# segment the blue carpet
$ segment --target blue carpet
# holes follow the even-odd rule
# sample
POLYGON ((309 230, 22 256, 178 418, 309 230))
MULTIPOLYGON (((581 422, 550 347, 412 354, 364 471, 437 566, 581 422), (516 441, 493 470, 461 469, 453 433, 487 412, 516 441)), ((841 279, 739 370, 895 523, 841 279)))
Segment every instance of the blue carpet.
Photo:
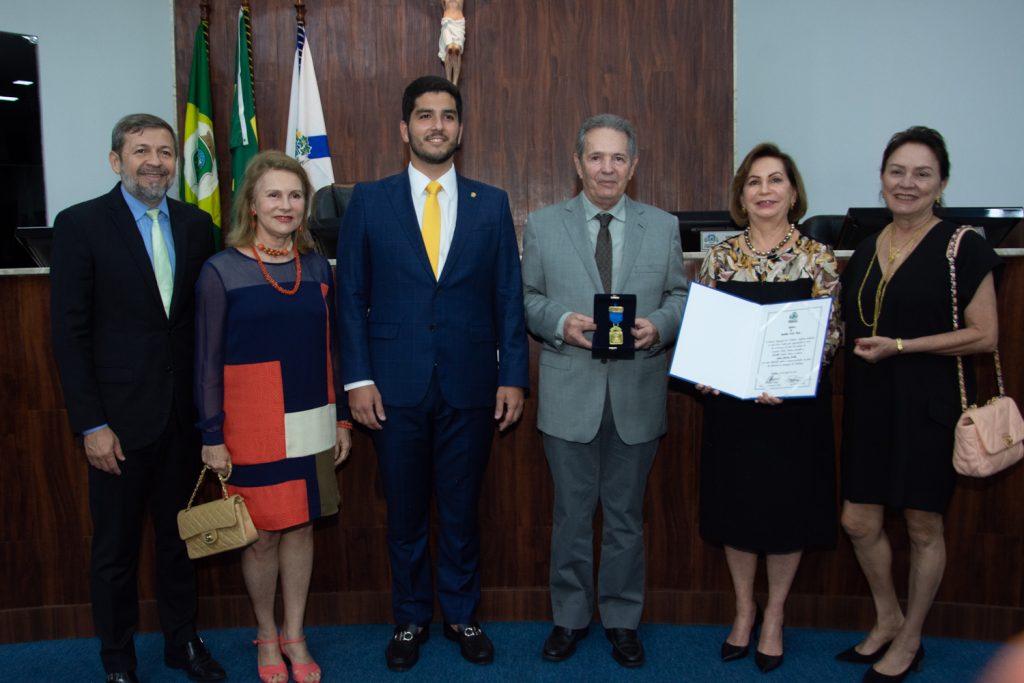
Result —
MULTIPOLYGON (((439 624, 432 627, 430 641, 421 648, 421 660, 412 671, 400 675, 386 670, 383 652, 393 628, 385 624, 307 628, 310 648, 324 670, 324 681, 387 681, 394 683, 410 681, 549 681, 559 683, 609 681, 773 682, 788 683, 859 682, 866 667, 833 662, 833 655, 859 640, 861 633, 788 628, 785 633, 786 657, 782 668, 763 676, 750 658, 726 664, 719 662, 718 649, 729 630, 724 626, 644 624, 640 632, 648 657, 643 667, 631 671, 620 667, 610 658, 610 647, 599 627, 593 627, 573 658, 561 663, 547 663, 538 654, 551 625, 538 622, 494 622, 483 625, 497 647, 495 663, 484 666, 469 665, 459 657, 457 645, 443 638, 439 624)), ((98 659, 98 645, 94 638, 1 645, 3 681, 103 681, 103 672, 98 659)), ((924 671, 907 679, 912 683, 966 683, 974 680, 1000 647, 996 643, 925 637, 927 652, 924 671)), ((206 631, 202 635, 233 681, 257 681, 252 628, 206 631)), ((186 682, 183 674, 163 667, 161 635, 143 634, 135 639, 140 663, 139 675, 143 683, 186 682)))

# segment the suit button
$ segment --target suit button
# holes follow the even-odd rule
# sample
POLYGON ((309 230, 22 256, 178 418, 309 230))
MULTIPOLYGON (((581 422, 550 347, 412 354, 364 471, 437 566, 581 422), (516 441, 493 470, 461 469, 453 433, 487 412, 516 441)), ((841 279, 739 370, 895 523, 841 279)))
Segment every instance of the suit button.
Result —
POLYGON ((168 364, 165 368, 165 369, 168 373, 172 373, 174 371, 174 367, 172 364, 168 364))
POLYGON ((429 326, 429 331, 433 332, 434 331, 436 330, 436 325, 432 324, 430 325, 429 326))
POLYGON ((601 359, 601 363, 603 364, 607 364, 608 363, 608 359, 601 359))

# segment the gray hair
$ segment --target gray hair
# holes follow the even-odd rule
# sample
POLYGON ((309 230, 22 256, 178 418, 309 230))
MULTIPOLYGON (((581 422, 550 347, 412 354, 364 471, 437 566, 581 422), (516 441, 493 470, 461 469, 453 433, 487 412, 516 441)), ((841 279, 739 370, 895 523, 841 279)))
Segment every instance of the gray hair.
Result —
POLYGON ((166 121, 154 115, 143 113, 138 113, 125 116, 116 123, 113 129, 111 137, 111 150, 120 156, 124 143, 125 137, 129 134, 136 134, 148 129, 165 129, 171 136, 175 151, 177 151, 177 139, 174 131, 166 121))
POLYGON ((584 121, 579 130, 576 140, 576 157, 583 159, 586 135, 592 130, 600 128, 608 128, 625 134, 628 140, 628 152, 631 159, 635 159, 637 155, 637 138, 635 128, 629 120, 614 114, 602 113, 591 117, 584 121))

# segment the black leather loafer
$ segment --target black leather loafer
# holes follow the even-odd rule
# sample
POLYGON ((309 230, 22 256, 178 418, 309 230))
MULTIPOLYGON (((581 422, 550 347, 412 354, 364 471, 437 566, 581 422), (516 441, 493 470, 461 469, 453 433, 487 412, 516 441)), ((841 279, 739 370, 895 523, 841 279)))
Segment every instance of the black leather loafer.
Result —
POLYGON ((612 657, 621 665, 628 668, 640 667, 643 663, 645 658, 644 650, 635 629, 613 628, 605 628, 606 638, 612 643, 612 657))
POLYGON ((125 672, 112 672, 106 674, 106 683, 140 683, 134 671, 127 671, 125 672))
POLYGON ((566 660, 575 653, 577 642, 585 638, 589 632, 589 626, 582 629, 571 629, 555 625, 544 644, 542 654, 545 660, 557 662, 566 660))
POLYGON ((478 623, 474 622, 469 624, 456 625, 444 624, 444 637, 458 643, 462 657, 467 661, 474 664, 484 664, 491 663, 494 658, 494 651, 493 644, 480 627, 478 623))
POLYGON ((226 673, 223 668, 212 656, 201 639, 197 636, 186 644, 173 650, 165 650, 165 664, 171 668, 184 670, 191 680, 205 682, 221 681, 226 679, 226 673))
POLYGON ((401 672, 409 670, 417 663, 419 655, 419 647, 429 639, 429 627, 419 627, 412 625, 400 625, 395 627, 394 632, 385 653, 388 670, 401 672))

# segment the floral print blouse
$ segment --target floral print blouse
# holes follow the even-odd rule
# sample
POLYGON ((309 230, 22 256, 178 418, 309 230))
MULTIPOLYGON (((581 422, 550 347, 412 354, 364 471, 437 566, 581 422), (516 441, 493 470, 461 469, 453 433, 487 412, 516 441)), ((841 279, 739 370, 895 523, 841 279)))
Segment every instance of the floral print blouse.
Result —
POLYGON ((831 247, 801 235, 792 246, 770 257, 761 257, 748 254, 741 249, 742 235, 737 235, 714 246, 705 257, 699 272, 698 281, 703 284, 714 287, 714 283, 734 280, 740 282, 786 282, 804 278, 812 279, 812 298, 828 296, 832 298, 832 306, 823 355, 823 365, 830 362, 843 341, 843 328, 840 310, 840 278, 836 260, 831 247))

